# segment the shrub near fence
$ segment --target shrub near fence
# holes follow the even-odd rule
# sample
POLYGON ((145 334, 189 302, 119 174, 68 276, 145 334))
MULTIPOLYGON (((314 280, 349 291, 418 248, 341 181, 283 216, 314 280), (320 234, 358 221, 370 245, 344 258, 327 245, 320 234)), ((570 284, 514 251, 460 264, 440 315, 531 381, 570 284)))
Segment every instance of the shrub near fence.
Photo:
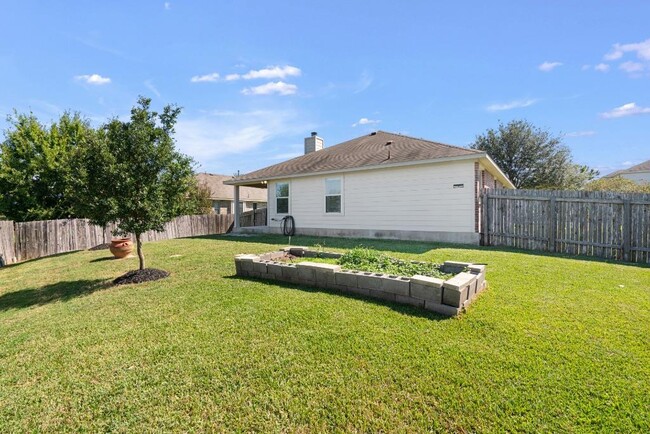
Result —
POLYGON ((644 263, 650 263, 650 195, 607 192, 522 190, 492 190, 482 196, 482 241, 484 245, 507 246, 524 249, 549 251, 577 255, 582 255, 644 263))
MULTIPOLYGON (((25 222, 16 223, 8 221, 0 221, 0 253, 7 264, 73 251, 86 249, 110 242, 115 225, 109 225, 104 228, 90 224, 86 219, 71 219, 67 220, 56 220, 25 222)), ((225 233, 230 230, 233 222, 233 215, 223 215, 210 214, 206 215, 181 216, 165 224, 163 232, 148 231, 142 235, 142 242, 225 233)))

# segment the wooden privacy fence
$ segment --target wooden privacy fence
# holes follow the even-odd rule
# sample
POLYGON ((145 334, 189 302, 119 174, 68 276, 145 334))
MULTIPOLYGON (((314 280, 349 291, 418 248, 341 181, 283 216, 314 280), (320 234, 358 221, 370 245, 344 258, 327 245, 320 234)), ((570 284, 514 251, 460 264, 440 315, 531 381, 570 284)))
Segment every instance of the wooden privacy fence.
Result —
POLYGON ((482 195, 481 241, 483 245, 502 246, 589 256, 645 263, 650 263, 650 194, 629 194, 605 192, 525 190, 493 190, 482 195))
POLYGON ((267 208, 259 208, 259 209, 243 212, 240 216, 240 227, 259 226, 267 226, 267 208))
MULTIPOLYGON (((15 223, 10 221, 0 221, 0 254, 3 258, 5 264, 13 263, 67 252, 86 249, 110 242, 115 225, 109 225, 104 228, 90 224, 86 219, 70 219, 68 220, 52 220, 15 223)), ((181 216, 165 224, 163 232, 149 231, 142 235, 142 242, 225 233, 231 230, 233 222, 233 215, 223 215, 210 214, 206 215, 181 216)))

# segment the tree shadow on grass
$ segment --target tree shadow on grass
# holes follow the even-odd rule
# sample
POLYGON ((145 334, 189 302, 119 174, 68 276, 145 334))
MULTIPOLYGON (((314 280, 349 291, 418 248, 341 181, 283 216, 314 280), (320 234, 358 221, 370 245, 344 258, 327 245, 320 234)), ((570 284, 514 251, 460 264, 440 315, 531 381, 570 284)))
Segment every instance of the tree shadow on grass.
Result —
POLYGON ((32 263, 43 260, 61 257, 67 256, 78 252, 81 250, 76 250, 74 251, 64 252, 42 257, 30 259, 15 263, 5 265, 4 267, 0 267, 0 270, 20 267, 32 263))
POLYGON ((89 261, 91 263, 101 262, 105 261, 116 260, 117 258, 113 256, 105 256, 107 257, 102 257, 94 259, 89 261))
POLYGON ((317 288, 301 285, 275 280, 260 279, 251 277, 244 277, 234 275, 223 278, 242 281, 252 281, 280 286, 285 288, 294 289, 310 293, 323 293, 347 298, 360 300, 364 302, 380 306, 388 307, 394 311, 404 315, 429 319, 435 321, 449 320, 453 318, 412 306, 351 293, 339 291, 332 289, 317 288))
POLYGON ((93 280, 84 280, 61 282, 56 283, 37 288, 29 288, 7 293, 0 296, 0 312, 12 309, 19 309, 43 305, 59 301, 67 301, 74 298, 91 294, 96 291, 109 287, 111 284, 104 280, 97 279, 93 280))

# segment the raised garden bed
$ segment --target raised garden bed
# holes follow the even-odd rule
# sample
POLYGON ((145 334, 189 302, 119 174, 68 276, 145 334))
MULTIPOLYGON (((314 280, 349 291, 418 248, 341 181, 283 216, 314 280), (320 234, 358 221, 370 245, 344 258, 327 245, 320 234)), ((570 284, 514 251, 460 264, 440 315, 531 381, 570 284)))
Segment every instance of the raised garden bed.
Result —
MULTIPOLYGON (((355 294, 415 306, 449 316, 455 316, 468 306, 487 285, 485 278, 485 265, 461 262, 447 261, 439 267, 441 272, 453 276, 445 280, 439 278, 420 275, 406 276, 343 269, 341 265, 310 261, 290 262, 287 258, 328 258, 337 259, 341 257, 339 253, 315 251, 305 247, 287 247, 279 251, 266 253, 261 255, 247 254, 235 255, 236 272, 238 276, 274 280, 355 294)), ((427 264, 422 262, 413 261, 414 264, 427 264)))

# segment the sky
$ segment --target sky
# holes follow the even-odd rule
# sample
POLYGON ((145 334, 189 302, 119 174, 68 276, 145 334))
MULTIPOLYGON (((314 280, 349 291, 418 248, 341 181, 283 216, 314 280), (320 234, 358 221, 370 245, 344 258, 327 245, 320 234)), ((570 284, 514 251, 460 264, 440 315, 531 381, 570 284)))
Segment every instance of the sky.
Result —
POLYGON ((298 1, 64 1, 0 0, 0 130, 11 128, 4 115, 32 112, 46 125, 66 110, 80 113, 96 126, 115 116, 126 120, 139 95, 151 97, 155 110, 172 103, 182 107, 175 135, 179 149, 197 160, 196 170, 225 174, 244 173, 303 154, 303 138, 316 130, 328 147, 379 129, 466 147, 481 133, 514 119, 524 119, 556 135, 571 149, 575 161, 606 173, 650 160, 650 1, 557 1, 362 1, 358 0, 298 1))

